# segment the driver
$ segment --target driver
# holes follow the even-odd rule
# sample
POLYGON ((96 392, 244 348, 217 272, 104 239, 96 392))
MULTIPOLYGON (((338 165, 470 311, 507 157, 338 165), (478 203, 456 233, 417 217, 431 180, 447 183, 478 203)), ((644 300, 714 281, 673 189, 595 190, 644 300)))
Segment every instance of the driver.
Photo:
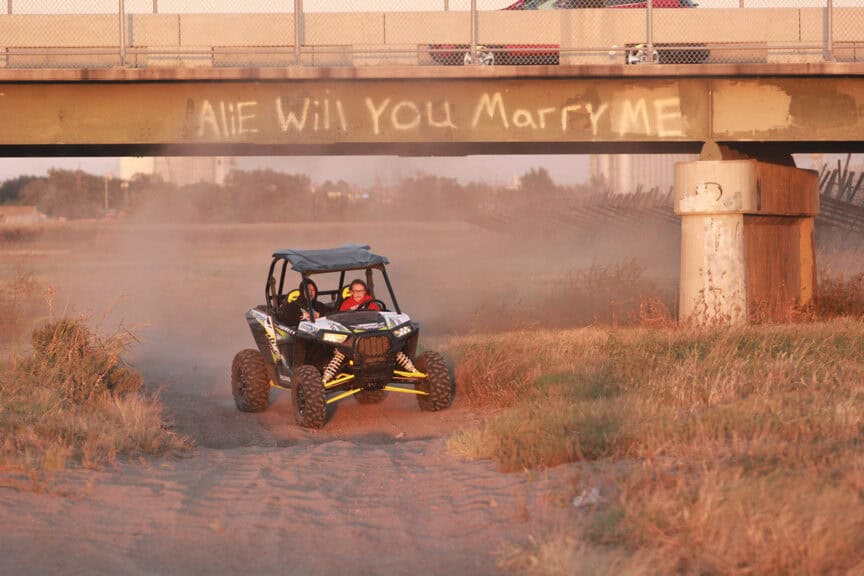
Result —
POLYGON ((301 320, 310 320, 310 315, 306 306, 306 289, 308 285, 309 296, 312 300, 312 306, 315 319, 325 315, 331 311, 327 305, 317 300, 317 285, 310 279, 304 279, 298 287, 301 293, 299 298, 292 302, 286 303, 279 309, 278 319, 288 325, 298 325, 301 320))
POLYGON ((364 309, 380 311, 380 307, 368 293, 367 285, 361 279, 353 279, 350 285, 351 293, 351 297, 343 301, 340 307, 340 311, 348 311, 360 309, 361 307, 364 309))

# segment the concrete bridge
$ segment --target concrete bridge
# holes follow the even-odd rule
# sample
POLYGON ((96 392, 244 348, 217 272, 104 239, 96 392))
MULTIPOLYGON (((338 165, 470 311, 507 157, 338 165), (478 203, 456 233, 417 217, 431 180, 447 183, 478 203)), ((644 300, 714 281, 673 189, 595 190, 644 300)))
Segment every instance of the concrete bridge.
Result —
MULTIPOLYGON (((420 48, 440 34, 395 36, 408 51, 388 49, 388 66, 308 66, 309 54, 344 54, 353 59, 365 51, 286 42, 257 53, 233 48, 221 53, 214 37, 195 39, 204 49, 184 46, 192 21, 176 14, 166 19, 121 18, 117 45, 62 47, 85 35, 60 36, 56 46, 39 50, 9 41, 25 26, 0 15, 0 36, 6 43, 4 67, 0 67, 0 155, 173 155, 336 154, 607 153, 702 152, 701 160, 676 166, 676 210, 682 217, 681 314, 700 322, 745 322, 753 317, 781 319, 793 308, 807 305, 816 296, 812 221, 818 210, 818 184, 815 173, 794 168, 791 153, 814 151, 861 151, 864 147, 864 63, 859 63, 856 35, 840 46, 823 9, 810 14, 802 7, 773 32, 796 30, 792 44, 764 37, 754 43, 728 29, 729 36, 698 35, 700 46, 710 46, 710 54, 750 54, 736 63, 624 65, 622 58, 597 55, 597 44, 567 46, 583 37, 562 25, 575 11, 552 15, 558 24, 548 41, 558 49, 557 65, 511 66, 417 66, 428 53, 420 48), (161 62, 151 39, 145 50, 135 43, 141 38, 164 38, 161 62), (241 68, 219 55, 241 53, 251 61, 241 68), (73 64, 81 57, 98 59, 69 69, 52 67, 73 64), (291 66, 271 65, 278 56, 295 59, 291 66), (411 59, 406 65, 392 65, 394 53, 411 59), (202 66, 192 64, 201 53, 209 55, 202 66)), ((609 32, 604 50, 638 42, 643 36, 609 32)), ((663 40, 682 48, 697 42, 687 35, 663 40)), ((226 32, 221 42, 233 45, 243 36, 226 32)), ((472 53, 479 46, 476 29, 470 40, 472 53)), ((760 16, 765 24, 780 14, 775 12, 760 16)), ((539 36, 528 34, 520 42, 536 43, 539 36)), ((697 12, 673 10, 688 19, 697 12)), ((597 18, 607 18, 610 10, 597 10, 597 18)), ((497 19, 526 15, 489 14, 497 19)), ((222 29, 211 21, 202 30, 222 29)), ((351 20, 342 29, 351 36, 351 20)), ((741 30, 750 29, 735 15, 741 30)))
POLYGON ((706 142, 726 144, 754 157, 768 158, 808 151, 861 151, 864 145, 864 62, 760 65, 554 66, 496 67, 243 68, 126 68, 73 70, 0 69, 0 154, 7 156, 44 155, 241 154, 408 154, 652 152, 699 151, 706 142))

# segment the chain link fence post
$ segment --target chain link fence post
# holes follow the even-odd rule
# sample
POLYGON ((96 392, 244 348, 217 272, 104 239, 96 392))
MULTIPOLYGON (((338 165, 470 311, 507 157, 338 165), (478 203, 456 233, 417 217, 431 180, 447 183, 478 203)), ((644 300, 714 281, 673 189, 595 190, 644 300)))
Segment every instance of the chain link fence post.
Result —
POLYGON ((471 0, 470 11, 471 9, 471 34, 470 57, 472 64, 478 64, 477 51, 478 29, 479 22, 477 6, 477 0, 471 0))
POLYGON ((303 4, 303 0, 294 0, 294 55, 295 65, 302 65, 302 54, 301 49, 304 39, 304 25, 303 4))
POLYGON ((12 14, 13 12, 13 0, 7 0, 7 14, 12 14))
POLYGON ((152 13, 154 14, 158 14, 158 0, 153 0, 152 7, 152 13))
POLYGON ((125 19, 125 0, 119 0, 118 15, 119 48, 120 67, 124 67, 126 64, 125 19))
POLYGON ((648 0, 646 4, 646 39, 647 47, 646 62, 650 64, 657 63, 657 60, 654 56, 653 27, 653 0, 648 0))
POLYGON ((825 43, 825 52, 824 57, 826 61, 834 61, 833 46, 833 0, 827 0, 826 20, 825 43))

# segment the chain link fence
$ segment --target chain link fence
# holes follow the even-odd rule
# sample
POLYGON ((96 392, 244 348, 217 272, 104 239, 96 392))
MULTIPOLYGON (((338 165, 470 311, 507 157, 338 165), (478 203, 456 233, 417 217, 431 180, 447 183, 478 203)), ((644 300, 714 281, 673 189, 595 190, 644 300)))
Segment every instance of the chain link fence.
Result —
POLYGON ((167 66, 193 67, 198 66, 237 67, 287 66, 297 63, 295 0, 124 0, 127 26, 127 65, 140 67, 167 66))
POLYGON ((53 68, 110 67, 120 65, 120 31, 121 22, 117 1, 93 0, 0 0, 4 4, 0 13, 0 66, 21 68, 48 67, 53 68))
POLYGON ((277 66, 469 65, 650 64, 851 62, 864 60, 864 0, 0 0, 0 67, 32 67, 277 66))

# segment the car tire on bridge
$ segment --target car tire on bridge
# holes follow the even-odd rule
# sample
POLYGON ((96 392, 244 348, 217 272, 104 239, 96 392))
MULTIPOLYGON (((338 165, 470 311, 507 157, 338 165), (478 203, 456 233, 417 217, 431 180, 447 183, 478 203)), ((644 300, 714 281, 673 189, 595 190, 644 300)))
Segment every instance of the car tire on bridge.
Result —
MULTIPOLYGON (((491 66, 495 65, 495 54, 492 50, 487 48, 484 46, 477 46, 476 50, 477 60, 477 64, 481 66, 491 66)), ((473 64, 472 53, 469 51, 465 53, 463 61, 464 65, 468 66, 473 64)))

